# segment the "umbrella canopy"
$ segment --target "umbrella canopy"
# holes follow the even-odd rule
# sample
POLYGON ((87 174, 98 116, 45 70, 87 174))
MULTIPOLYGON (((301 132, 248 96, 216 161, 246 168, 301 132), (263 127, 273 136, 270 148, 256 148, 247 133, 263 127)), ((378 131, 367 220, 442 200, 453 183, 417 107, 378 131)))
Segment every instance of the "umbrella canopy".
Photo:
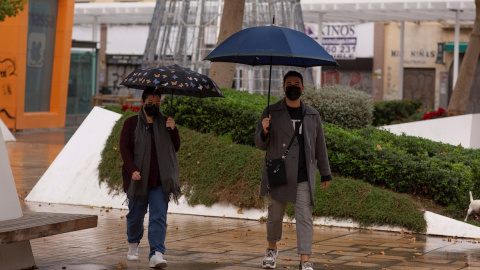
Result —
POLYGON ((262 65, 278 65, 302 67, 325 66, 334 66, 338 65, 332 56, 317 42, 302 32, 282 27, 274 26, 258 26, 244 29, 232 35, 216 47, 204 60, 209 60, 213 62, 226 62, 246 64, 251 66, 262 65))
POLYGON ((302 67, 325 66, 339 66, 334 59, 321 45, 304 33, 294 30, 282 27, 272 25, 247 28, 240 31, 232 35, 216 47, 204 60, 209 60, 213 62, 227 62, 245 64, 253 66, 260 65, 270 65, 267 111, 270 103, 271 73, 272 69, 272 65, 278 65, 302 67))
POLYGON ((190 96, 198 97, 202 98, 207 97, 224 97, 216 83, 207 76, 193 71, 187 68, 176 65, 173 65, 156 68, 138 69, 127 75, 121 84, 126 86, 126 87, 144 90, 148 87, 154 87, 160 90, 162 94, 166 94, 190 96))

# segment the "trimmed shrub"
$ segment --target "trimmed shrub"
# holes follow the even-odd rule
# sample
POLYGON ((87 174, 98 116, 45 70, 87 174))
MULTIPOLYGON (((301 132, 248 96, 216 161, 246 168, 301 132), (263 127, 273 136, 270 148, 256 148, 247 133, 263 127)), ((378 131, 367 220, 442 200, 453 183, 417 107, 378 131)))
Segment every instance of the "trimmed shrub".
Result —
MULTIPOLYGON (((205 98, 201 99, 192 97, 177 96, 173 98, 173 109, 175 113, 175 119, 178 124, 203 133, 212 132, 217 135, 226 136, 231 138, 232 142, 254 146, 254 133, 256 124, 267 104, 267 96, 229 89, 222 89, 225 98, 205 98)), ((172 110, 170 106, 171 96, 167 95, 163 103, 162 109, 165 115, 172 114, 172 110)), ((274 103, 278 101, 279 97, 271 96, 270 103, 274 103)))
POLYGON ((372 116, 373 108, 371 96, 366 93, 347 86, 337 85, 327 85, 319 89, 313 86, 306 86, 304 92, 304 100, 319 112, 324 122, 335 124, 344 128, 353 129, 357 129, 369 126, 372 122, 372 116))
MULTIPOLYGON (((181 139, 181 146, 177 156, 179 163, 181 184, 188 203, 192 205, 202 204, 209 206, 215 203, 224 202, 243 208, 265 208, 265 199, 259 195, 261 168, 265 153, 255 147, 235 144, 227 137, 218 137, 210 133, 200 133, 183 127, 179 127, 181 139)), ((336 177, 327 191, 323 191, 318 184, 315 191, 316 203, 314 210, 314 215, 323 215, 342 218, 350 218, 365 226, 370 226, 376 224, 388 224, 394 226, 402 226, 419 232, 424 231, 425 226, 420 226, 424 221, 420 211, 412 207, 413 201, 375 187, 357 180, 336 177), (363 201, 359 197, 363 189, 373 194, 383 194, 379 198, 366 196, 363 201), (383 213, 384 207, 389 207, 394 202, 400 203, 401 207, 396 206, 383 213), (356 203, 351 202, 357 200, 364 206, 360 209, 356 203), (341 198, 350 198, 342 201, 341 198), (408 212, 407 216, 402 216, 408 212), (367 213, 363 214, 364 209, 367 213), (378 210, 367 209, 373 208, 378 210)), ((136 113, 128 111, 123 113, 119 108, 108 107, 114 111, 125 114, 116 123, 102 153, 102 160, 99 166, 100 182, 106 182, 112 192, 117 194, 122 192, 122 186, 121 167, 122 163, 118 144, 120 131, 126 118, 136 113)), ((317 173, 317 183, 320 183, 320 177, 317 173)))
MULTIPOLYGON (((327 216, 340 219, 349 218, 358 222, 360 226, 367 227, 373 225, 390 225, 403 227, 416 232, 425 232, 427 224, 423 216, 423 212, 416 208, 415 202, 408 196, 401 194, 375 187, 365 182, 349 178, 335 177, 326 190, 321 189, 321 185, 316 185, 315 196, 315 204, 313 208, 313 216, 327 216), (396 212, 393 215, 392 211, 396 212)), ((293 204, 289 203, 286 212, 289 217, 294 218, 294 209, 293 204)))
POLYGON ((373 184, 381 185, 398 192, 421 195, 432 199, 455 210, 465 209, 469 203, 469 193, 470 189, 479 198, 480 178, 480 151, 431 141, 426 139, 404 135, 398 136, 386 131, 377 129, 372 127, 359 130, 346 130, 334 125, 326 124, 325 128, 329 159, 332 170, 346 176, 362 179, 373 184))
MULTIPOLYGON (((421 111, 423 104, 422 100, 393 100, 391 101, 380 101, 374 103, 373 120, 372 125, 375 126, 387 125, 404 122, 408 122, 409 118, 421 111)), ((417 120, 421 120, 423 116, 418 116, 417 120)))
POLYGON ((99 171, 99 178, 100 182, 105 182, 113 194, 118 194, 123 191, 122 180, 122 166, 123 162, 121 158, 119 146, 120 135, 124 122, 127 118, 138 114, 137 112, 130 110, 123 111, 121 106, 105 106, 104 108, 123 115, 119 118, 112 129, 111 133, 107 139, 105 146, 101 154, 101 160, 98 167, 99 171))

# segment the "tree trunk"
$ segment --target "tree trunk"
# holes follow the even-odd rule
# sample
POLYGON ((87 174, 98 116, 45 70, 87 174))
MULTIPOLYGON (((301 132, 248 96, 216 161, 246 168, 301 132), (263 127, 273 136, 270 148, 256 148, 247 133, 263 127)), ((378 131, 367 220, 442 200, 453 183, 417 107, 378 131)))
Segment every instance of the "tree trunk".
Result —
MULTIPOLYGON (((245 4, 245 0, 225 0, 224 5, 220 28, 219 37, 218 36, 217 46, 226 39, 233 34, 241 30, 242 28, 244 14, 245 4)), ((231 88, 232 86, 236 68, 236 63, 229 63, 213 62, 208 76, 217 83, 219 87, 231 88)))
POLYGON ((465 114, 472 85, 474 75, 480 53, 480 0, 475 0, 476 10, 476 15, 472 31, 469 39, 468 46, 463 59, 456 84, 455 84, 453 93, 447 109, 447 113, 449 116, 465 114))

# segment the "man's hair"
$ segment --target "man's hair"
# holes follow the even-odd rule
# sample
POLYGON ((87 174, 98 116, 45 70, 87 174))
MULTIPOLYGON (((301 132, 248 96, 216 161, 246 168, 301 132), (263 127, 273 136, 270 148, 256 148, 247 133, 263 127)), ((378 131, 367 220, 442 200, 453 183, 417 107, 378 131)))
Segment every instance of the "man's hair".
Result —
POLYGON ((157 89, 153 87, 148 87, 143 91, 142 96, 142 101, 145 102, 149 95, 157 95, 161 97, 161 92, 157 89))
POLYGON ((285 84, 285 80, 286 82, 287 77, 291 77, 291 76, 300 78, 302 84, 303 86, 303 77, 300 73, 296 71, 291 70, 287 72, 284 76, 283 81, 284 86, 285 84))

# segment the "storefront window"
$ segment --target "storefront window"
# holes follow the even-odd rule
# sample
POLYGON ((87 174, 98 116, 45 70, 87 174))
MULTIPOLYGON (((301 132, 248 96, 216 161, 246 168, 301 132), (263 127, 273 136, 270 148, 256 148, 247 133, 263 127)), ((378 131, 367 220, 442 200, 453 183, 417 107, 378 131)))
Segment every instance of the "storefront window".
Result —
POLYGON ((92 95, 94 95, 96 82, 95 77, 96 72, 95 65, 96 60, 95 54, 95 50, 72 50, 71 55, 69 81, 67 107, 67 114, 87 114, 91 111, 92 95))
POLYGON ((50 111, 50 101, 55 43, 57 14, 58 6, 58 0, 29 0, 29 6, 27 57, 25 96, 25 112, 41 112, 50 111))

